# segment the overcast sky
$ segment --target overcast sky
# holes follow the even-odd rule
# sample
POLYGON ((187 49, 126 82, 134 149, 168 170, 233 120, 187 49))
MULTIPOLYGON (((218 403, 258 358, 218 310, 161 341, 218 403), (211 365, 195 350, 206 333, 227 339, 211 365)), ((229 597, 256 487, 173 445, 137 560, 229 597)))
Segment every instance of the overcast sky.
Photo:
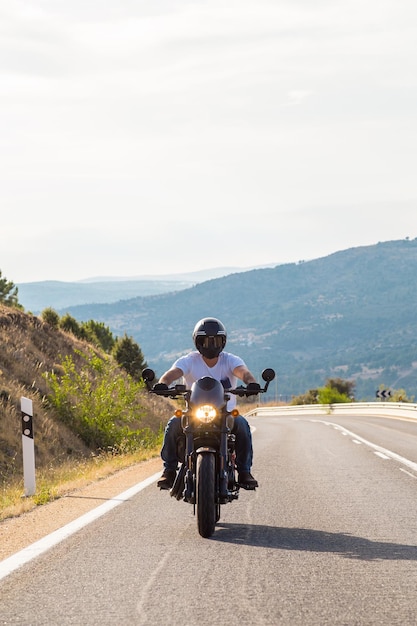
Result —
POLYGON ((342 249, 417 236, 417 3, 413 0, 194 0, 2 0, 0 11, 0 271, 15 283, 50 279, 76 280, 94 276, 131 276, 182 272, 223 266, 246 267, 318 258, 342 249))

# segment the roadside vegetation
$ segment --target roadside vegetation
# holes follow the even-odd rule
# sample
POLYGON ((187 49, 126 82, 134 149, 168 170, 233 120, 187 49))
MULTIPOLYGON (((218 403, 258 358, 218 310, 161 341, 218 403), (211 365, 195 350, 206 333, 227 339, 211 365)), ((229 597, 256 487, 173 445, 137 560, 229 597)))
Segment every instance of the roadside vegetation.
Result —
POLYGON ((0 520, 58 497, 83 484, 159 454, 163 429, 172 410, 171 401, 147 394, 140 372, 146 365, 141 349, 129 336, 115 338, 105 325, 92 320, 81 324, 69 315, 61 317, 51 309, 47 309, 38 317, 24 311, 18 301, 18 289, 0 274, 0 520), (21 397, 28 397, 33 403, 37 495, 23 499, 23 466, 21 432, 21 397))
POLYGON ((2 272, 0 269, 0 303, 9 306, 21 309, 23 308, 18 301, 18 289, 13 282, 2 276, 2 272))
POLYGON ((91 483, 109 476, 123 469, 158 456, 160 447, 158 444, 154 449, 150 448, 120 455, 114 455, 110 453, 103 453, 84 458, 69 458, 59 463, 49 466, 36 467, 36 492, 34 496, 23 497, 23 479, 19 475, 1 484, 0 499, 0 522, 5 519, 18 516, 36 507, 47 503, 64 496, 91 483))
MULTIPOLYGON (((355 401, 354 390, 355 392, 355 381, 351 380, 347 380, 340 378, 328 378, 324 386, 316 389, 310 389, 305 393, 293 397, 290 403, 292 405, 323 404, 348 403, 355 401)), ((386 398, 386 401, 393 402, 406 402, 410 403, 414 402, 414 396, 409 397, 404 389, 398 389, 394 390, 390 390, 390 396, 386 398)), ((381 391, 387 388, 382 383, 379 387, 381 391)))
POLYGON ((355 382, 341 379, 342 378, 329 378, 326 381, 324 386, 316 389, 309 389, 306 393, 293 397, 290 403, 292 405, 321 404, 346 403, 354 401, 354 394, 355 382))

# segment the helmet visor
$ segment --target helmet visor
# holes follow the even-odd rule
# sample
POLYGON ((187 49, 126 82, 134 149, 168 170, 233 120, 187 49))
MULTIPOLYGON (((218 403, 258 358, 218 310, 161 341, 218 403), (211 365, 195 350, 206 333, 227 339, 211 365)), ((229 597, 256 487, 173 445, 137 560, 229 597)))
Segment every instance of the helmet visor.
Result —
POLYGON ((207 336, 201 335, 196 337, 195 343, 198 350, 202 355, 211 358, 218 356, 223 349, 225 345, 225 335, 211 336, 207 336))
POLYGON ((205 348, 222 348, 224 344, 224 337, 222 336, 205 336, 203 337, 198 337, 201 341, 200 345, 205 348))

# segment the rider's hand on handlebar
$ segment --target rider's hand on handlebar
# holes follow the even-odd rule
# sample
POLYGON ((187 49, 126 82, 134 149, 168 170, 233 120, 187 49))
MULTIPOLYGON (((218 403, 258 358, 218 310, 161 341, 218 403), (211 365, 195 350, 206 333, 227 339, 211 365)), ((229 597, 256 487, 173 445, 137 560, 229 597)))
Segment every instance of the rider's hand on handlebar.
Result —
POLYGON ((250 382, 252 383, 248 383, 246 388, 248 397, 249 396, 252 395, 256 395, 260 392, 261 388, 259 384, 255 382, 250 382))
POLYGON ((168 386, 164 383, 158 383, 153 386, 152 391, 158 392, 159 391, 164 391, 168 390, 168 386))

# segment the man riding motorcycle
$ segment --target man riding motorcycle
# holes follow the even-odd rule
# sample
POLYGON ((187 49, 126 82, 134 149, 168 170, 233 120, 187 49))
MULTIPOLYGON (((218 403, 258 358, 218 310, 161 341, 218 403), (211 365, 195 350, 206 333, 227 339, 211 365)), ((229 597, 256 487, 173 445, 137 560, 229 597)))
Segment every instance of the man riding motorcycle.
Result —
MULTIPOLYGON (((196 325, 193 332, 193 339, 196 350, 191 352, 175 361, 169 370, 164 373, 154 387, 155 390, 167 389, 177 379, 184 377, 188 389, 197 380, 204 376, 209 376, 221 382, 225 390, 234 389, 238 379, 242 380, 249 390, 255 395, 259 392, 260 386, 242 359, 236 355, 224 351, 227 338, 226 330, 222 322, 215 318, 202 318, 196 325)), ((234 426, 232 430, 236 437, 235 448, 238 473, 238 483, 242 488, 254 490, 259 484, 251 473, 253 455, 252 438, 249 424, 243 416, 239 415, 234 418, 234 426)), ((169 420, 165 430, 161 456, 164 467, 163 473, 157 485, 160 489, 170 489, 173 485, 175 479, 178 461, 177 454, 177 440, 182 435, 181 418, 174 416, 169 420)), ((227 406, 228 410, 232 410, 236 404, 236 396, 231 394, 227 406)))

